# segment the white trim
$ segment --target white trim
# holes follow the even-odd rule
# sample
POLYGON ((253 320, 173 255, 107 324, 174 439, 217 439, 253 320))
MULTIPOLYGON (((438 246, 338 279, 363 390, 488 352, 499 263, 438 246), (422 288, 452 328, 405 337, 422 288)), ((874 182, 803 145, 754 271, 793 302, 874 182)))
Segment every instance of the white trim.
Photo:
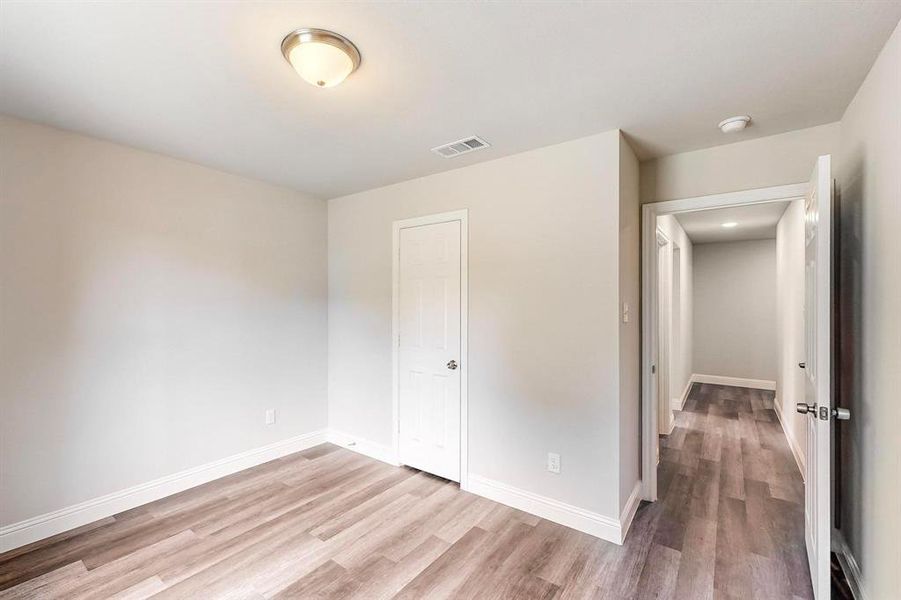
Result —
POLYGON ((643 208, 652 207, 657 215, 691 212, 716 208, 747 205, 802 198, 806 196, 808 185, 807 181, 800 183, 731 192, 646 204, 643 208))
POLYGON ((686 402, 691 390, 694 380, 690 377, 680 397, 678 398, 673 398, 671 401, 671 409, 680 411, 683 410, 686 402))
POLYGON ((290 438, 166 476, 122 490, 41 515, 0 528, 0 553, 58 534, 183 491, 240 471, 327 442, 326 430, 319 430, 290 438))
POLYGON ((657 431, 657 398, 651 366, 654 362, 657 339, 657 324, 653 304, 656 298, 658 273, 656 240, 657 216, 731 206, 738 206, 802 198, 806 196, 808 183, 798 183, 786 185, 645 204, 642 207, 641 240, 642 264, 641 317, 642 425, 642 495, 645 500, 656 501, 657 497, 656 439, 657 431))
MULTIPOLYGON (((675 427, 675 421, 676 421, 675 417, 674 417, 670 419, 670 424, 669 429, 666 433, 667 436, 671 435, 675 427)), ((657 463, 659 466, 659 451, 658 449, 657 458, 657 463)), ((658 443, 659 445, 659 441, 658 439, 658 443)))
POLYGON ((771 380, 765 380, 724 376, 703 374, 692 374, 692 382, 756 389, 772 391, 776 389, 776 382, 771 380))
POLYGON ((832 546, 838 558, 839 562, 846 577, 853 596, 857 600, 869 600, 869 596, 865 591, 860 568, 847 542, 842 534, 840 530, 833 530, 832 542, 832 546))
POLYGON ((468 209, 447 212, 394 221, 392 235, 393 244, 392 249, 392 438, 393 456, 399 459, 399 384, 398 380, 399 358, 398 354, 399 332, 398 308, 399 304, 399 268, 400 230, 404 228, 455 221, 459 221, 461 226, 461 235, 460 258, 461 262, 460 343, 460 430, 460 487, 464 490, 469 490, 468 439, 468 240, 468 209))
POLYGON ((805 457, 799 445, 794 436, 783 420, 781 413, 781 404, 777 399, 774 399, 774 411, 785 435, 803 480, 806 478, 805 457))
POLYGON ((617 544, 623 544, 623 527, 619 520, 590 511, 474 474, 469 475, 469 492, 548 520, 617 544))
POLYGON ((361 437, 333 429, 328 429, 327 440, 331 443, 366 456, 394 466, 400 466, 397 455, 392 446, 371 441, 361 437))
POLYGON ((626 503, 620 516, 621 543, 624 542, 633 521, 636 513, 641 501, 641 492, 642 486, 640 481, 636 481, 632 491, 626 503))

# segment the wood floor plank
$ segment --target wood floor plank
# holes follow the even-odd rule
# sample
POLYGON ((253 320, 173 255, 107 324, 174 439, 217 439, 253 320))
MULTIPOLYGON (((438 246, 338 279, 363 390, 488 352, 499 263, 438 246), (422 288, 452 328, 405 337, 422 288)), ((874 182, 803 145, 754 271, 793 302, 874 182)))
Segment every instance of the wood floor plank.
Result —
POLYGON ((466 599, 542 598, 577 599, 724 598, 812 598, 804 541, 803 482, 773 409, 773 392, 695 383, 670 435, 660 437, 661 457, 658 469, 659 502, 641 504, 624 545, 618 546, 460 490, 456 484, 411 468, 393 467, 328 443, 283 457, 0 556, 0 599, 199 598, 205 600, 283 598, 347 598, 385 600, 391 598, 466 599))
POLYGON ((465 535, 399 591, 393 598, 400 600, 409 600, 425 598, 450 598, 453 591, 468 575, 472 571, 478 568, 478 563, 475 559, 478 555, 479 548, 485 538, 491 535, 484 530, 474 527, 465 535))

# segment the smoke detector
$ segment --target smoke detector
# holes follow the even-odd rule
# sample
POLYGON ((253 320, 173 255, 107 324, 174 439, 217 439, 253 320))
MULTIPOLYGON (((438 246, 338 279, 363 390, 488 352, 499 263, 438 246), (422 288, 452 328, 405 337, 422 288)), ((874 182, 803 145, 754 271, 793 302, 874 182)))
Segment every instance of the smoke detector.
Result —
POLYGON ((445 158, 450 158, 471 152, 488 148, 491 145, 477 136, 471 136, 456 141, 432 148, 431 151, 445 158))
POLYGON ((741 131, 747 127, 751 120, 749 116, 744 115, 742 116, 736 116, 728 118, 720 122, 718 126, 723 133, 731 133, 741 131))

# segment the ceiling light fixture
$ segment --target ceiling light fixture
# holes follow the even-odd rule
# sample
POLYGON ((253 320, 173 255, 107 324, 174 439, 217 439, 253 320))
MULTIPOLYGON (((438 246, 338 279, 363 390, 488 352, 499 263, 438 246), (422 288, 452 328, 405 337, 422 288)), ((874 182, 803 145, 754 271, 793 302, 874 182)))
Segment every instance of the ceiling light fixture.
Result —
POLYGON ((731 133, 744 130, 749 124, 751 120, 750 116, 743 115, 745 116, 736 116, 728 118, 720 122, 718 126, 723 133, 731 133))
POLYGON ((360 52, 352 42, 339 34, 324 29, 304 28, 289 33, 282 41, 281 48, 284 57, 304 80, 318 87, 332 87, 339 84, 358 68, 361 62, 360 52))
POLYGON ((739 224, 736 222, 726 222, 721 225, 724 228, 733 228, 737 226, 739 224))

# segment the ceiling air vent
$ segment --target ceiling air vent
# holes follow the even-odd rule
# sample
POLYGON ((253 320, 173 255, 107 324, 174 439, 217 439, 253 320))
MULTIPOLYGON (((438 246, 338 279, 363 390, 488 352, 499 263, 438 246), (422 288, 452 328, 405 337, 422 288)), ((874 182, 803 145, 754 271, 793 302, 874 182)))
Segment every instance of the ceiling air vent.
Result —
POLYGON ((472 136, 460 140, 439 146, 431 149, 431 151, 445 158, 451 158, 463 154, 487 148, 490 146, 486 141, 476 136, 472 136))

